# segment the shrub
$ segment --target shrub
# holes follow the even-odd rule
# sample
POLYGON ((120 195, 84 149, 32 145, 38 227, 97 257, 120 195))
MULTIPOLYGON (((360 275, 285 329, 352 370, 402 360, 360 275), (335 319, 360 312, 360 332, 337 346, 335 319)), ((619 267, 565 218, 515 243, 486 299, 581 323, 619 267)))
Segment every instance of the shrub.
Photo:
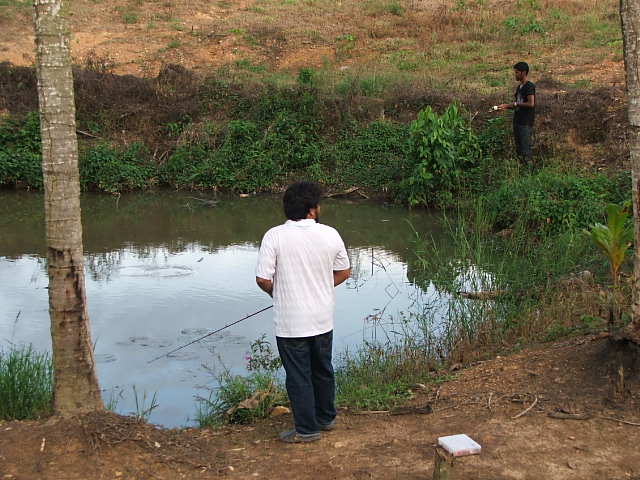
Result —
POLYGON ((82 190, 91 190, 96 189, 112 193, 144 188, 148 187, 153 181, 156 173, 155 168, 146 158, 148 151, 144 145, 139 143, 134 144, 125 150, 117 150, 108 144, 105 143, 89 148, 81 153, 79 160, 80 182, 82 190))
POLYGON ((332 182, 344 188, 355 186, 361 186, 373 191, 382 192, 389 188, 393 190, 395 184, 400 181, 406 168, 406 162, 408 151, 407 141, 409 130, 406 125, 396 124, 389 122, 372 122, 364 127, 358 125, 348 131, 343 132, 335 143, 329 148, 328 153, 335 165, 333 172, 329 175, 332 182))
POLYGON ((262 144, 263 133, 254 122, 238 120, 231 122, 228 126, 221 146, 203 167, 201 173, 198 177, 198 184, 202 185, 219 186, 230 190, 249 191, 270 187, 280 170, 277 161, 266 153, 262 144))
POLYGON ((9 119, 0 123, 0 185, 27 187, 39 189, 43 187, 41 144, 39 116, 37 112, 32 112, 19 119, 9 119))
POLYGON ((416 121, 410 125, 409 152, 414 165, 408 177, 402 180, 399 186, 399 193, 410 205, 425 204, 436 204, 440 206, 450 205, 454 193, 461 188, 465 170, 473 168, 479 160, 481 153, 477 137, 468 123, 461 114, 456 104, 451 104, 440 117, 433 111, 430 106, 420 112, 416 121))
POLYGON ((205 144, 187 144, 179 147, 171 154, 166 162, 159 168, 159 178, 161 182, 172 186, 178 188, 202 186, 200 177, 207 168, 207 163, 212 155, 209 147, 205 144))
POLYGON ((487 192, 484 196, 489 216, 495 228, 500 229, 508 228, 516 224, 531 232, 546 233, 559 233, 565 231, 576 231, 593 223, 595 219, 599 218, 608 203, 619 203, 628 199, 631 193, 630 180, 625 176, 609 178, 599 175, 585 178, 572 174, 562 174, 544 170, 534 176, 519 177, 504 183, 494 191, 487 192))

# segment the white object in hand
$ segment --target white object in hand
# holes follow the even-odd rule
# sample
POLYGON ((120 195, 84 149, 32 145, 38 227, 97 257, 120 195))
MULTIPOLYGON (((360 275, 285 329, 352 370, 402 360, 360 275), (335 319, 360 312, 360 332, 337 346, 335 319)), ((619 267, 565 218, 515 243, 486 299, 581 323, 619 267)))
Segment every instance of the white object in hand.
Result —
POLYGON ((495 104, 492 108, 492 110, 496 111, 498 110, 498 106, 496 105, 495 104))

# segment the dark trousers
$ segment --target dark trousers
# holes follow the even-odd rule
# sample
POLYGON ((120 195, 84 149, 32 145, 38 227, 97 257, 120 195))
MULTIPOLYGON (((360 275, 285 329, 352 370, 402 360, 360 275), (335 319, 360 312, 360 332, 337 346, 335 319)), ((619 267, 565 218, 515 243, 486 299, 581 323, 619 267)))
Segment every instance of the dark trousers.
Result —
POLYGON ((336 414, 334 401, 335 395, 335 377, 332 362, 333 331, 315 336, 294 338, 276 337, 278 351, 286 373, 286 386, 293 413, 295 429, 300 435, 312 435, 320 432, 320 425, 327 425, 334 421, 336 414))
POLYGON ((514 137, 516 148, 516 153, 526 165, 530 165, 532 158, 532 147, 533 125, 514 123, 513 128, 514 137))

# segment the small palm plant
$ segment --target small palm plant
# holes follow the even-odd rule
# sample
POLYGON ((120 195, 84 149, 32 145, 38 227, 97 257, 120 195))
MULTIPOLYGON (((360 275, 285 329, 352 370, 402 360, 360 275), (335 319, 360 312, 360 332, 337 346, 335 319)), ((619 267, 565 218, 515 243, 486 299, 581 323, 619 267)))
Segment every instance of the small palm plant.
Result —
POLYGON ((633 226, 627 225, 627 219, 631 206, 631 201, 627 201, 621 206, 610 204, 607 207, 607 221, 606 225, 599 223, 594 224, 589 230, 585 229, 584 231, 604 254, 608 257, 610 264, 610 271, 614 286, 618 287, 619 281, 619 269, 625 257, 626 252, 631 244, 634 236, 633 226))

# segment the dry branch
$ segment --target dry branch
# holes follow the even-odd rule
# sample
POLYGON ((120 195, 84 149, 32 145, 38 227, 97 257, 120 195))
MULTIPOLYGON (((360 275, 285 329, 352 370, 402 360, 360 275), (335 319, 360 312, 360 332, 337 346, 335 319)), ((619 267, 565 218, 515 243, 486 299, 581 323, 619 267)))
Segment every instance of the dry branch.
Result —
POLYGON ((534 408, 538 401, 538 397, 536 395, 535 398, 531 405, 529 407, 519 414, 513 417, 512 418, 512 419, 516 419, 521 417, 528 413, 532 408, 534 408))

